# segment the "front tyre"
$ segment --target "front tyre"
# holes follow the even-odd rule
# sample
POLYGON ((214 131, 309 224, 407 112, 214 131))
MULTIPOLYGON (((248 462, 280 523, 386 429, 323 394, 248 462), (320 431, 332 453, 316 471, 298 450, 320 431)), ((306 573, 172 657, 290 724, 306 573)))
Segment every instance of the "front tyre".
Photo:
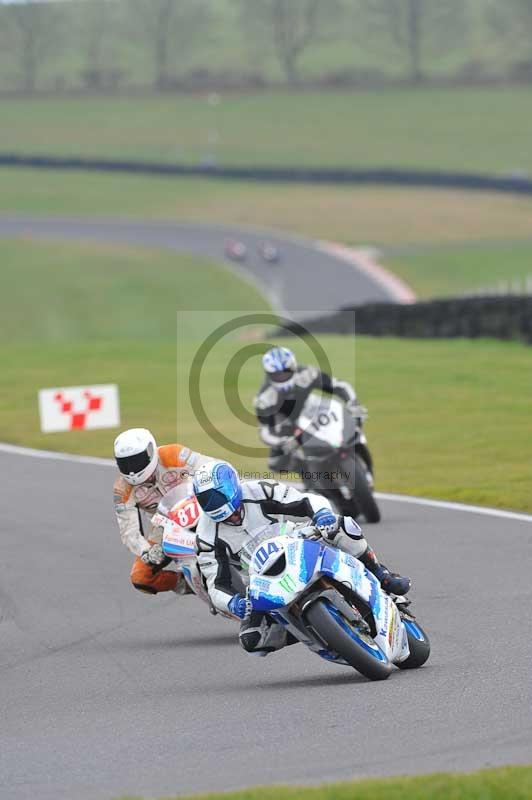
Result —
POLYGON ((368 479, 368 467, 359 455, 355 453, 354 468, 354 494, 356 502, 368 523, 378 523, 382 517, 374 496, 372 487, 368 479))
POLYGON ((430 643, 426 634, 418 623, 413 620, 403 618, 403 623, 406 629, 410 653, 409 657, 404 661, 397 664, 398 668, 404 670, 417 668, 423 665, 429 657, 430 653, 430 643))
POLYGON ((330 600, 321 597, 309 607, 305 614, 306 623, 327 646, 327 648, 335 652, 352 667, 370 680, 383 680, 389 677, 393 667, 369 634, 365 633, 360 630, 338 610, 330 600))

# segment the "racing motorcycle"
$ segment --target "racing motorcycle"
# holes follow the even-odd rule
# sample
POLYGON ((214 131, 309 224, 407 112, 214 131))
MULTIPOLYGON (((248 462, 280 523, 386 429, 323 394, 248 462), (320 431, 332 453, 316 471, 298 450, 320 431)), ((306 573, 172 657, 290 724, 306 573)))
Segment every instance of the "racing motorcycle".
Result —
POLYGON ((180 571, 183 575, 190 590, 208 604, 209 599, 198 569, 195 545, 196 537, 194 531, 200 515, 200 509, 196 499, 189 486, 183 485, 168 492, 159 503, 156 511, 151 520, 153 527, 162 530, 162 546, 164 554, 178 565, 180 571))
POLYGON ((428 638, 409 610, 410 602, 406 597, 390 596, 383 591, 379 582, 358 559, 315 538, 316 532, 312 526, 299 527, 292 522, 287 521, 267 526, 245 545, 241 553, 241 567, 249 576, 249 594, 254 610, 265 612, 313 652, 330 662, 350 666, 371 680, 383 680, 389 676, 395 666, 402 670, 420 667, 429 658, 430 646, 428 638))
MULTIPOLYGON (((214 609, 198 566, 195 544, 196 540, 195 530, 201 511, 191 486, 185 484, 175 488, 166 494, 159 503, 156 511, 151 520, 153 526, 162 530, 162 546, 164 554, 174 562, 184 577, 190 592, 198 596, 200 600, 207 604, 212 614, 218 614, 234 621, 234 617, 214 609)), ((245 591, 239 568, 232 566, 233 582, 236 590, 245 591)))
POLYGON ((362 513, 369 524, 379 522, 381 514, 374 496, 373 462, 362 426, 366 411, 360 406, 360 415, 356 417, 348 411, 343 403, 335 398, 321 397, 311 394, 306 401, 296 425, 295 435, 300 445, 294 455, 303 464, 302 477, 306 489, 322 495, 331 501, 338 512, 356 518, 362 513))

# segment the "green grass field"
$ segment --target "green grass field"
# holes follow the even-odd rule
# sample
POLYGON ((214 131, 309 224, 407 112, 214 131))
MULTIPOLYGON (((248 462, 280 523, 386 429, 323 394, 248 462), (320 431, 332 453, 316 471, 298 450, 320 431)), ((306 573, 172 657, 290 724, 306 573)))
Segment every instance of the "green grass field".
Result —
POLYGON ((71 243, 48 243, 19 240, 0 240, 0 262, 2 266, 2 291, 0 295, 0 336, 3 341, 38 342, 42 345, 47 342, 162 340, 175 340, 177 328, 176 313, 185 310, 212 311, 220 308, 220 297, 230 297, 235 309, 247 308, 268 309, 266 302, 254 286, 235 276, 232 270, 199 258, 174 252, 153 250, 122 245, 71 243))
POLYGON ((354 245, 373 245, 383 250, 385 264, 408 282, 422 296, 439 295, 507 282, 532 273, 532 201, 525 198, 486 193, 403 189, 293 186, 172 178, 154 178, 74 172, 42 172, 14 169, 0 169, 0 213, 17 213, 143 217, 153 219, 188 220, 269 227, 354 245))
POLYGON ((383 779, 373 779, 325 785, 317 787, 261 787, 235 792, 195 795, 193 800, 391 800, 486 800, 528 800, 532 794, 532 767, 507 767, 502 769, 485 770, 467 774, 437 774, 409 777, 402 777, 383 779))
MULTIPOLYGON (((36 396, 39 388, 90 383, 118 382, 122 396, 122 427, 150 425, 161 441, 180 439, 201 451, 227 457, 244 471, 264 472, 266 459, 214 444, 210 432, 198 424, 196 399, 190 400, 188 385, 190 365, 202 340, 228 314, 222 310, 229 295, 234 311, 263 311, 267 304, 246 284, 206 263, 148 250, 81 244, 39 244, 31 242, 0 242, 6 291, 1 294, 0 397, 0 441, 95 455, 110 455, 113 431, 40 434, 36 396), (210 275, 208 303, 201 302, 206 275, 210 275), (190 311, 192 296, 198 312, 190 311), (177 335, 176 311, 180 313, 177 335)), ((520 344, 485 341, 415 341, 358 337, 356 344, 347 337, 321 337, 332 372, 354 382, 362 401, 369 406, 368 435, 376 460, 379 489, 531 510, 532 460, 523 444, 532 435, 530 349, 520 344)), ((200 388, 207 415, 215 427, 237 445, 258 446, 255 422, 243 423, 227 406, 223 387, 236 388, 245 408, 249 408, 261 378, 259 351, 266 349, 255 327, 219 342, 207 358, 200 388), (248 345, 257 347, 238 377, 223 377, 230 359, 248 345)), ((289 341, 302 360, 314 359, 305 342, 289 341)))
POLYGON ((340 92, 265 92, 257 94, 225 94, 218 106, 209 105, 205 95, 148 95, 144 96, 1 100, 2 120, 0 151, 114 157, 196 163, 214 155, 219 163, 333 166, 393 166, 506 173, 532 170, 532 107, 529 89, 449 89, 340 92))
POLYGON ((386 266, 414 287, 419 297, 431 297, 437 295, 446 295, 450 296, 477 288, 486 288, 521 291, 524 285, 530 286, 532 279, 532 242, 516 242, 512 244, 497 242, 478 244, 470 244, 450 246, 408 248, 400 255, 384 255, 386 266))

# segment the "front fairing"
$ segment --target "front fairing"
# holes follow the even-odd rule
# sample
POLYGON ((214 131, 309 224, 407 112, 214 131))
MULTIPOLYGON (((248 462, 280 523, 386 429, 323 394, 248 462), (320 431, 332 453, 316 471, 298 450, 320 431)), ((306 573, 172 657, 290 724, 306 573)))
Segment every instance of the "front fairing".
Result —
POLYGON ((383 591, 377 578, 365 568, 363 564, 355 557, 334 548, 326 547, 326 551, 323 555, 321 564, 322 574, 338 581, 347 586, 368 605, 372 612, 377 632, 375 639, 380 648, 390 661, 398 662, 409 656, 408 643, 405 629, 396 606, 391 597, 383 591))
MULTIPOLYGON (((295 536, 286 535, 267 540, 260 546, 271 555, 278 551, 280 559, 284 554, 286 565, 282 572, 277 575, 263 574, 256 555, 251 561, 249 569, 249 591, 254 610, 266 612, 287 607, 291 605, 309 584, 319 577, 319 571, 316 575, 316 567, 320 561, 323 546, 320 542, 299 538, 295 536)), ((260 550, 255 551, 260 554, 260 550)))
POLYGON ((336 448, 333 448, 330 443, 304 431, 299 437, 301 445, 297 453, 298 457, 302 460, 307 461, 323 461, 331 458, 336 448))
POLYGON ((196 558, 196 534, 189 530, 180 526, 172 520, 158 512, 152 518, 152 523, 154 527, 162 528, 162 546, 164 554, 178 563, 184 561, 189 561, 196 558))
POLYGON ((405 629, 396 607, 391 598, 383 592, 377 579, 368 571, 358 559, 320 541, 305 539, 293 534, 275 538, 261 544, 273 554, 276 547, 280 560, 284 555, 285 567, 278 575, 260 573, 260 565, 253 561, 250 566, 250 579, 249 590, 254 610, 266 612, 279 612, 290 607, 305 590, 322 577, 327 577, 348 587, 368 605, 372 612, 377 633, 375 641, 390 661, 399 662, 408 656, 408 644, 405 629))
POLYGON ((301 432, 300 436, 301 446, 298 455, 304 460, 311 460, 315 461, 333 457, 341 449, 350 447, 355 443, 357 435, 357 425, 352 415, 347 412, 342 402, 332 397, 318 397, 314 395, 310 395, 297 422, 297 427, 301 432))

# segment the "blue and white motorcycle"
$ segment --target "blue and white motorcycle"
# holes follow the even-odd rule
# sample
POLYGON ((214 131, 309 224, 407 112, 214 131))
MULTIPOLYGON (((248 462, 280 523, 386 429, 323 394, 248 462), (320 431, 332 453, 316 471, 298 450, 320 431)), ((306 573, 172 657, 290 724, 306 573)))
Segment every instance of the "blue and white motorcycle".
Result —
POLYGON ((399 669, 419 668, 429 658, 430 646, 427 636, 408 609, 410 604, 407 599, 388 595, 382 590, 379 582, 358 559, 315 538, 316 534, 314 527, 299 527, 288 521, 269 525, 246 544, 241 553, 242 568, 249 574, 249 594, 254 610, 263 612, 282 625, 297 639, 318 655, 333 663, 350 666, 371 680, 383 680, 389 676, 395 664, 399 669))

